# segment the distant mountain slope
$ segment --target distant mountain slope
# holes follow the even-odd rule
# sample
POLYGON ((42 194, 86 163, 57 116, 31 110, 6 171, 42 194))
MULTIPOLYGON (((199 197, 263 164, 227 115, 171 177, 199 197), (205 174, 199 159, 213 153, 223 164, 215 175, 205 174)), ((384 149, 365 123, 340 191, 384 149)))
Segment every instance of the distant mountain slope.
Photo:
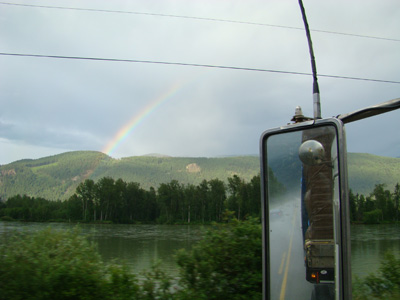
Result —
POLYGON ((252 156, 221 158, 178 158, 163 156, 149 156, 131 157, 119 159, 113 159, 103 153, 88 151, 77 151, 34 160, 21 160, 0 167, 0 197, 5 198, 19 194, 25 194, 54 200, 67 198, 73 194, 78 184, 88 178, 95 180, 108 176, 116 179, 120 178, 128 182, 139 182, 143 188, 147 189, 152 186, 158 188, 159 184, 169 182, 174 179, 184 184, 198 184, 204 179, 208 180, 216 178, 224 180, 235 174, 246 180, 250 179, 259 172, 259 158, 252 156))
MULTIPOLYGON (((96 181, 102 177, 109 176, 115 179, 121 178, 128 182, 139 182, 143 188, 147 189, 151 187, 158 188, 160 183, 167 183, 174 179, 184 184, 198 184, 204 179, 208 180, 216 178, 226 181, 230 177, 235 174, 247 181, 259 173, 259 158, 255 156, 225 157, 213 158, 184 158, 161 156, 149 156, 131 157, 119 159, 113 159, 103 153, 91 151, 76 151, 34 160, 20 160, 0 167, 0 198, 6 198, 19 194, 25 194, 37 197, 43 197, 50 200, 65 199, 72 195, 79 183, 88 178, 96 181)), ((388 189, 393 190, 395 184, 400 181, 400 159, 375 156, 374 155, 349 153, 349 186, 356 192, 368 195, 377 183, 386 183, 388 189)))
POLYGON ((367 195, 371 192, 376 184, 382 183, 386 184, 386 188, 393 191, 396 184, 400 182, 400 158, 383 157, 364 153, 348 153, 348 163, 349 183, 349 187, 356 193, 367 195))
POLYGON ((84 151, 75 151, 33 160, 27 159, 14 162, 0 167, 0 197, 5 198, 18 194, 24 194, 41 197, 52 200, 63 199, 74 193, 77 186, 80 182, 90 177, 96 167, 101 161, 112 160, 108 156, 100 152, 84 151))

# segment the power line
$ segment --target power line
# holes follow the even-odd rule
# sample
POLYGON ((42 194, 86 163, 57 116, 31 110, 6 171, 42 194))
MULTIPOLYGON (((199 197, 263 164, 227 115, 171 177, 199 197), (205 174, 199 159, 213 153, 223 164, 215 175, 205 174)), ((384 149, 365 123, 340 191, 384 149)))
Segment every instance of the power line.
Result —
MULTIPOLYGON (((127 14, 142 15, 163 17, 178 18, 198 20, 205 21, 222 22, 240 24, 246 25, 265 26, 286 29, 295 30, 299 30, 304 31, 304 28, 298 27, 281 25, 261 23, 235 20, 212 18, 204 17, 188 16, 168 14, 155 13, 143 12, 132 11, 110 10, 103 9, 83 8, 72 7, 56 6, 43 5, 0 2, 1 5, 7 5, 38 8, 55 9, 72 10, 93 12, 112 13, 127 14)), ((314 29, 310 29, 310 31, 329 34, 342 35, 354 37, 365 38, 390 41, 400 42, 400 39, 373 36, 357 34, 323 30, 314 29)))
MULTIPOLYGON (((109 62, 137 63, 171 65, 208 68, 225 69, 243 71, 248 71, 263 72, 284 74, 295 75, 312 76, 312 73, 290 71, 286 71, 269 69, 253 68, 243 67, 229 66, 219 65, 201 64, 178 62, 157 61, 151 60, 122 59, 112 58, 87 57, 73 56, 48 55, 36 54, 8 53, 0 53, 1 56, 29 57, 40 58, 60 59, 77 60, 102 61, 109 62)), ((365 81, 384 83, 400 84, 400 81, 387 80, 367 78, 344 76, 334 75, 320 74, 317 76, 329 78, 350 80, 365 81)))

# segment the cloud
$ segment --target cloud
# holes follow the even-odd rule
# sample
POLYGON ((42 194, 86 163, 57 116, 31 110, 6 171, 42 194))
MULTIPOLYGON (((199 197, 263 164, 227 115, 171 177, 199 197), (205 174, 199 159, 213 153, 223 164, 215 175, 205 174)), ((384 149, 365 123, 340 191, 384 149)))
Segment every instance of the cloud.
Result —
MULTIPOLYGON (((130 120, 170 87, 178 82, 184 82, 180 90, 143 120, 113 152, 116 157, 145 154, 154 152, 177 156, 205 156, 258 153, 258 137, 266 129, 289 123, 296 106, 300 105, 306 115, 312 116, 312 76, 153 64, 0 56, 0 136, 3 142, 23 150, 23 156, 30 147, 37 153, 48 154, 59 149, 76 150, 102 150, 130 120)), ((271 26, 138 14, 127 14, 38 8, 1 5, 0 16, 1 52, 147 60, 230 66, 310 73, 311 69, 306 37, 303 30, 271 26)), ((319 30, 396 38, 400 22, 400 9, 394 0, 370 1, 310 1, 304 2, 310 24, 319 74, 394 80, 398 81, 400 42, 314 31, 319 30)), ((57 6, 63 6, 200 17, 279 25, 302 28, 303 24, 297 2, 281 1, 112 1, 58 1, 57 6)), ((322 77, 319 78, 323 116, 328 117, 349 112, 398 97, 398 84, 389 84, 322 77)), ((400 139, 389 132, 388 128, 400 126, 396 112, 348 127, 348 150, 398 156, 400 139), (374 133, 374 142, 370 142, 369 132, 374 133)), ((16 155, 2 152, 3 162, 10 162, 16 155)))

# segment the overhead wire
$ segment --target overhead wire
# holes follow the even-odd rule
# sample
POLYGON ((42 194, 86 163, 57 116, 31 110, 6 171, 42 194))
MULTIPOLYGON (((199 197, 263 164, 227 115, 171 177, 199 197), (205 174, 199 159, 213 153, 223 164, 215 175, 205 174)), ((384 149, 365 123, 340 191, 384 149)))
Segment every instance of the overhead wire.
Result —
MULTIPOLYGON (((313 76, 313 73, 302 72, 288 71, 268 69, 244 67, 230 66, 218 65, 175 62, 162 61, 148 60, 126 59, 110 58, 90 57, 72 56, 50 55, 18 53, 10 53, 0 52, 0 56, 32 57, 39 58, 61 59, 76 60, 102 61, 111 62, 139 63, 153 64, 172 65, 192 67, 214 68, 221 69, 226 69, 242 71, 252 71, 274 73, 287 74, 294 75, 313 76)), ((335 75, 321 74, 317 76, 329 78, 350 80, 365 81, 384 83, 400 84, 400 81, 387 80, 368 78, 335 75)))
MULTIPOLYGON (((221 22, 241 24, 248 25, 263 26, 279 28, 285 29, 296 30, 304 31, 304 28, 300 27, 289 26, 272 24, 244 21, 225 19, 203 17, 189 16, 169 14, 155 13, 145 12, 131 11, 113 10, 106 9, 84 8, 72 7, 29 4, 20 3, 0 2, 0 5, 6 5, 27 7, 36 8, 56 9, 69 10, 84 11, 93 12, 112 13, 127 14, 142 15, 163 17, 178 18, 206 21, 221 22)), ((310 29, 310 31, 315 32, 355 37, 373 39, 389 41, 400 42, 400 39, 391 38, 366 35, 333 31, 314 29, 310 29)))
MULTIPOLYGON (((0 53, 0 55, 5 56, 35 57, 42 58, 65 59, 84 60, 117 62, 140 63, 174 65, 197 67, 212 68, 226 69, 246 71, 252 71, 276 73, 296 75, 312 76, 312 73, 289 71, 242 67, 217 65, 175 62, 146 60, 126 59, 109 58, 89 57, 50 55, 14 53, 0 53)), ((32 4, 15 3, 5 2, 0 2, 0 5, 7 5, 40 8, 85 11, 94 12, 113 13, 128 14, 143 15, 165 17, 190 19, 206 21, 224 22, 251 25, 275 27, 279 28, 297 30, 303 31, 304 29, 300 27, 296 27, 280 25, 233 20, 212 18, 166 14, 132 11, 110 10, 103 9, 85 8, 59 6, 55 6, 32 4)), ((324 77, 338 79, 365 81, 371 81, 375 82, 400 84, 399 81, 377 79, 346 76, 335 75, 319 74, 320 77, 324 77)), ((400 42, 400 40, 396 39, 380 37, 338 32, 321 30, 310 29, 311 31, 332 34, 345 35, 357 37, 394 41, 400 42)))

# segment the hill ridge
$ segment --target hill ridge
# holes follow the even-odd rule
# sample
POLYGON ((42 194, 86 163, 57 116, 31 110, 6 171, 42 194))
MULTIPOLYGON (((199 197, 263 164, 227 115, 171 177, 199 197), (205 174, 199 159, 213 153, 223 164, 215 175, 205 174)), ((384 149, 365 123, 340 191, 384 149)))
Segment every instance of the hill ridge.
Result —
MULTIPOLYGON (((259 173, 259 156, 250 155, 217 157, 185 157, 157 156, 133 156, 116 159, 97 151, 71 151, 37 159, 24 159, 0 166, 0 198, 6 199, 17 194, 41 197, 51 200, 61 200, 66 199, 73 194, 78 184, 88 178, 95 180, 108 176, 116 179, 120 178, 127 182, 137 182, 145 189, 152 187, 157 188, 159 184, 169 182, 174 179, 183 184, 198 184, 203 180, 209 180, 217 178, 226 182, 228 177, 237 175, 247 181, 259 173)), ((368 195, 377 183, 386 183, 388 189, 393 190, 394 186, 400 179, 400 158, 383 157, 365 153, 348 153, 349 179, 349 185, 353 192, 368 195)))

